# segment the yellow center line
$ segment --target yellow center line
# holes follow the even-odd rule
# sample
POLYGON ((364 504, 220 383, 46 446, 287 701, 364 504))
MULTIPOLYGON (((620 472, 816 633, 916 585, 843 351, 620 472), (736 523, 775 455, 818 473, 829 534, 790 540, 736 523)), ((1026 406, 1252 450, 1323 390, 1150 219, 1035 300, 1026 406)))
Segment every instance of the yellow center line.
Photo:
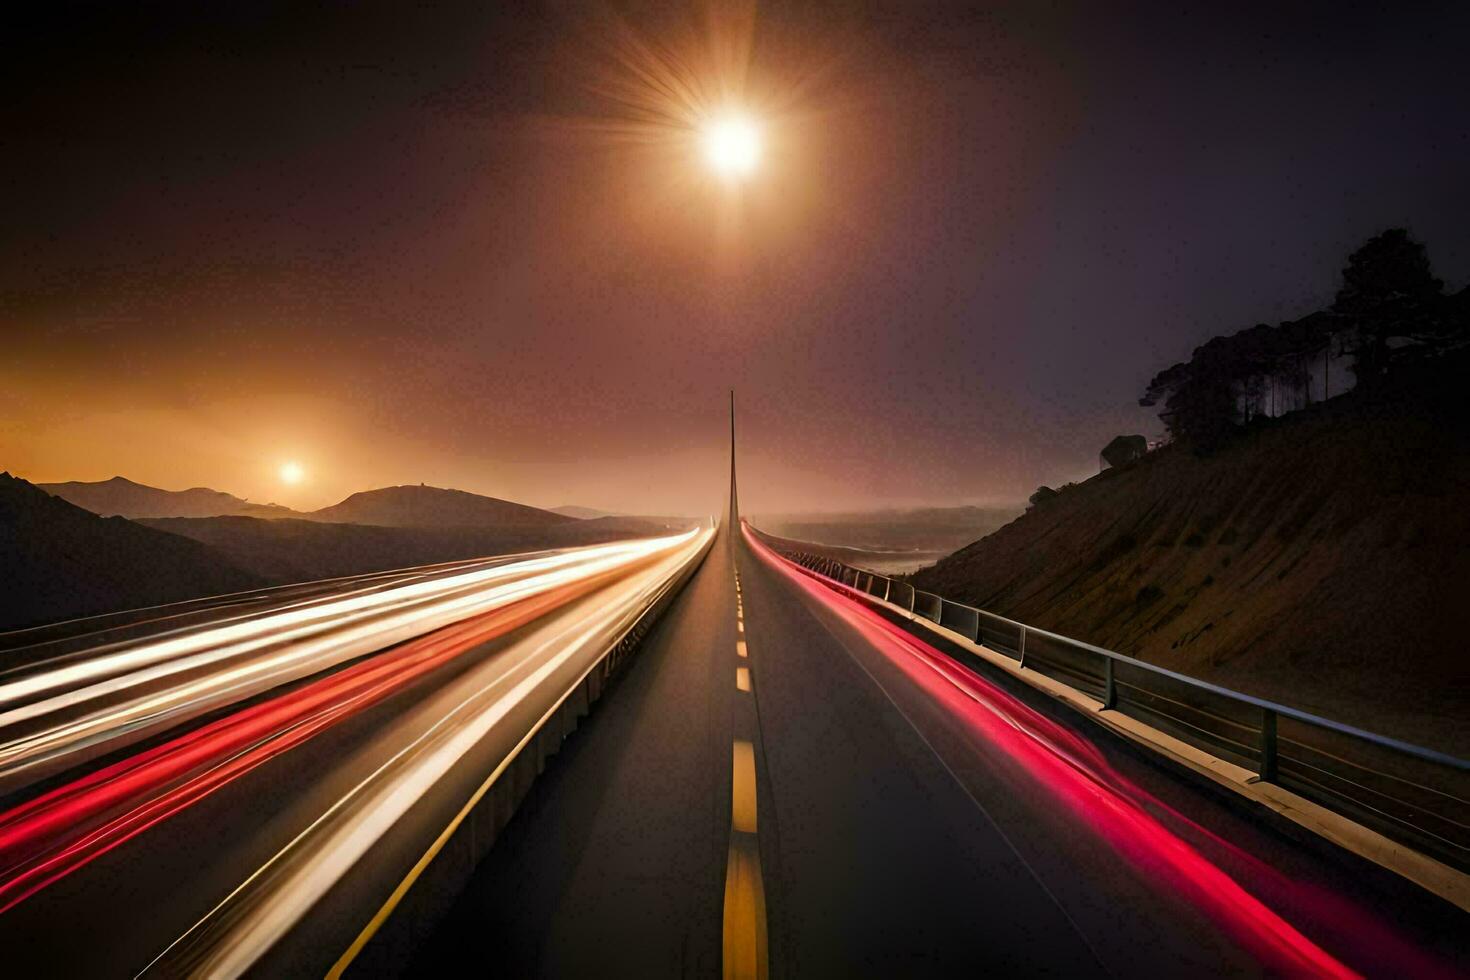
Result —
POLYGON ((733 834, 728 854, 723 927, 723 977, 727 980, 764 980, 767 976, 767 938, 765 906, 758 843, 753 835, 733 834))
MULTIPOLYGON (((728 853, 723 912, 723 977, 727 980, 766 980, 768 973, 768 949, 765 902, 757 830, 757 791, 754 747, 752 741, 736 738, 733 743, 731 840, 728 853)), ((741 659, 748 659, 739 571, 735 575, 737 630, 736 652, 741 659)), ((738 691, 749 693, 752 689, 750 667, 737 666, 736 685, 738 691)))
POLYGON ((758 841, 756 836, 757 816, 754 748, 750 741, 736 739, 733 746, 732 785, 732 831, 727 863, 723 923, 723 977, 727 980, 765 980, 768 962, 766 916, 758 841))
POLYGON ((732 805, 732 827, 734 831, 756 834, 757 809, 756 798, 755 763, 753 745, 750 741, 736 739, 733 748, 732 805))

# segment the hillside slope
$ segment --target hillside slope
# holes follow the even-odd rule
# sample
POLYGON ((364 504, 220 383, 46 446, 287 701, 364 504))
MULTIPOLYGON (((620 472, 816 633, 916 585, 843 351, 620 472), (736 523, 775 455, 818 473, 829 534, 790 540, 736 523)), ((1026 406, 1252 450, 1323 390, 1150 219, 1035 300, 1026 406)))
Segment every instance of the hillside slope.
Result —
POLYGON ((1259 427, 1212 457, 1200 458, 1171 446, 1127 468, 1101 473, 912 578, 918 587, 1197 676, 1403 737, 1470 755, 1470 729, 1465 719, 1470 603, 1470 438, 1466 395, 1455 370, 1440 370, 1371 403, 1353 394, 1259 427))
POLYGON ((612 512, 605 511, 594 508, 577 505, 564 505, 548 508, 550 512, 575 519, 592 519, 615 516, 612 512))
POLYGON ((356 493, 337 504, 303 515, 310 520, 398 527, 547 526, 575 521, 575 518, 517 503, 457 490, 422 486, 398 486, 356 493))
POLYGON ((144 521, 147 526, 202 542, 225 556, 233 564, 275 585, 501 554, 599 543, 631 537, 670 533, 661 526, 632 519, 572 521, 550 525, 512 525, 496 527, 396 527, 330 523, 296 519, 274 520, 229 517, 160 519, 144 521))
POLYGON ((293 510, 273 504, 255 504, 225 492, 199 487, 178 491, 171 491, 140 484, 117 475, 109 480, 92 482, 75 481, 35 485, 44 491, 101 516, 121 516, 126 518, 203 517, 222 515, 244 515, 260 517, 282 517, 297 516, 293 510))
POLYGON ((49 494, 23 480, 0 473, 0 602, 0 629, 251 589, 264 583, 236 567, 207 546, 117 517, 104 518, 49 494))

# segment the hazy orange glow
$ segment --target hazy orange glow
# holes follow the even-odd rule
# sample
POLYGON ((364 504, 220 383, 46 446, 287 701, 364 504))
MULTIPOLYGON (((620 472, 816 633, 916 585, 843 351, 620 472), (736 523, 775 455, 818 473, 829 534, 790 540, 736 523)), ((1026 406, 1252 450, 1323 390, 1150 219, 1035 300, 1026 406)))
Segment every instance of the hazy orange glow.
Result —
POLYGON ((301 483, 305 478, 305 471, 299 463, 292 461, 283 464, 279 470, 279 477, 282 482, 289 485, 295 485, 301 483))
MULTIPOLYGON (((371 106, 369 72, 350 70, 332 96, 363 116, 325 156, 315 139, 280 150, 301 164, 277 184, 259 185, 228 155, 171 208, 155 208, 125 180, 99 183, 98 195, 119 195, 113 220, 88 225, 26 285, 27 304, 0 303, 7 355, 0 359, 0 466, 34 481, 105 480, 116 475, 172 490, 206 486, 307 511, 374 487, 424 483, 550 506, 581 504, 627 512, 704 514, 722 505, 726 390, 741 391, 748 506, 758 509, 854 509, 865 504, 1023 498, 1037 484, 1035 454, 953 454, 947 449, 983 424, 999 446, 1018 436, 993 422, 1023 385, 973 384, 977 365, 936 340, 974 319, 980 288, 967 263, 985 258, 986 222, 963 220, 963 274, 899 259, 923 248, 950 248, 956 213, 939 188, 994 186, 991 173, 1033 173, 1010 139, 975 154, 942 154, 977 95, 940 65, 921 72, 868 21, 764 8, 748 0, 719 0, 701 8, 622 16, 603 5, 573 5, 536 31, 518 26, 492 44, 537 52, 531 60, 431 57, 433 96, 407 98, 388 116, 371 106), (937 417, 911 383, 914 374, 985 403, 937 417), (735 119, 745 124, 721 129, 719 159, 756 172, 724 175, 709 157, 708 126, 735 119), (111 241, 120 228, 157 240, 158 257, 136 267, 134 240, 111 241), (943 317, 916 317, 913 297, 949 297, 943 317), (895 445, 910 447, 918 466, 893 466, 895 445), (238 239, 211 232, 249 213, 238 239), (305 469, 296 483, 280 472, 289 460, 305 469)), ((1129 431, 1118 421, 1048 451, 1094 465, 1096 434, 1129 431)), ((987 125, 1025 110, 987 87, 987 125)), ((144 187, 164 178, 151 156, 137 161, 144 187)), ((240 78, 240 99, 256 105, 254 76, 240 78)))

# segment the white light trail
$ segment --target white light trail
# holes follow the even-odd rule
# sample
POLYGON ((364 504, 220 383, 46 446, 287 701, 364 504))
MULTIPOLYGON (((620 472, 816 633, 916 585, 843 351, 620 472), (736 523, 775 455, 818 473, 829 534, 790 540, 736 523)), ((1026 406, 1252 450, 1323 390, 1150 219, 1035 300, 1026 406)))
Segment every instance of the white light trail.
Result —
POLYGON ((487 661, 454 682, 448 695, 455 703, 424 727, 422 718, 405 719, 399 726, 406 742, 145 968, 143 974, 231 977, 243 975, 308 912, 419 800, 449 774, 453 767, 502 724, 513 709, 533 698, 537 708, 553 706, 565 692, 567 679, 578 683, 600 656, 704 549, 714 532, 707 530, 680 537, 665 559, 608 587, 597 603, 577 606, 527 636, 512 655, 487 661))
POLYGON ((93 660, 74 661, 0 686, 0 703, 14 706, 0 713, 0 789, 10 789, 187 719, 506 604, 633 563, 690 540, 696 531, 680 535, 580 548, 267 615, 160 641, 144 641, 93 660))

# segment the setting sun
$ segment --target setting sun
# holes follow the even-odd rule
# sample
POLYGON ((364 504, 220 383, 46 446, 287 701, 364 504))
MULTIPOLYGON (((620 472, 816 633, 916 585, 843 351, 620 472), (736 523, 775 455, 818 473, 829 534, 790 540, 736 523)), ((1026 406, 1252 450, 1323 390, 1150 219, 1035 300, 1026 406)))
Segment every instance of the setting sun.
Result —
POLYGON ((282 482, 291 485, 299 484, 305 479, 305 471, 299 463, 293 461, 282 464, 278 472, 279 477, 282 482))
POLYGON ((747 117, 736 115, 727 115, 712 120, 706 124, 703 133, 703 145, 706 158, 712 167, 723 176, 733 178, 742 178, 752 174, 759 162, 762 148, 761 134, 755 123, 747 117))

